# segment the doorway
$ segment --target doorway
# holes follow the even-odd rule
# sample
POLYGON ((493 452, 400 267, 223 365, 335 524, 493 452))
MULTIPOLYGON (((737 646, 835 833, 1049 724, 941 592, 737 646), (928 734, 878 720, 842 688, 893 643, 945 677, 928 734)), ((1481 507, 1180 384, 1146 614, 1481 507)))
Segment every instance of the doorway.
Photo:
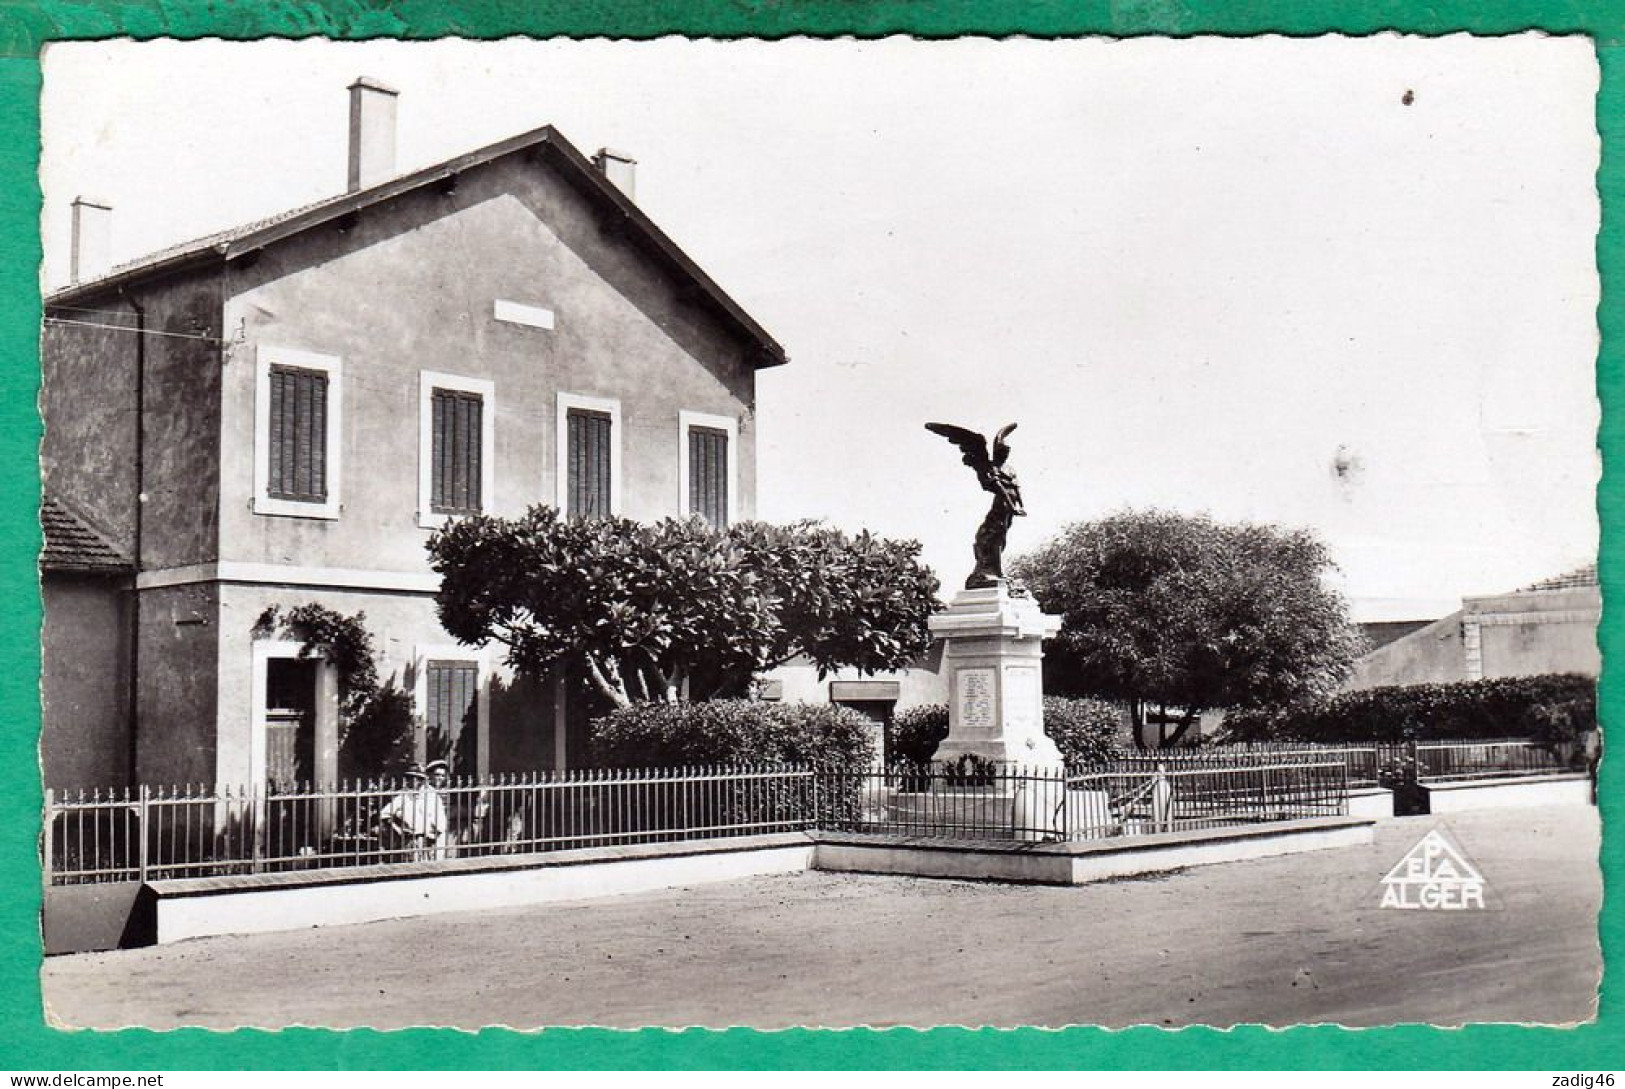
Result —
POLYGON ((264 715, 266 747, 265 782, 270 793, 287 793, 315 780, 317 688, 319 663, 313 659, 273 658, 267 660, 264 715))

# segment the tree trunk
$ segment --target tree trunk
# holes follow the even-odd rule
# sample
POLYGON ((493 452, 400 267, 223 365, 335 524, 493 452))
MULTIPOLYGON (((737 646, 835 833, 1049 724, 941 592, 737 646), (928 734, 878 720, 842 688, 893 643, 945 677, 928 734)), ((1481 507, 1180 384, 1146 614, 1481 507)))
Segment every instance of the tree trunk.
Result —
POLYGON ((612 682, 611 677, 591 653, 583 654, 589 677, 595 687, 620 710, 632 706, 632 701, 616 671, 612 682))
POLYGON ((1177 746, 1191 727, 1197 722, 1200 716, 1200 709, 1186 711, 1177 727, 1171 736, 1162 740, 1162 748, 1172 748, 1177 746))

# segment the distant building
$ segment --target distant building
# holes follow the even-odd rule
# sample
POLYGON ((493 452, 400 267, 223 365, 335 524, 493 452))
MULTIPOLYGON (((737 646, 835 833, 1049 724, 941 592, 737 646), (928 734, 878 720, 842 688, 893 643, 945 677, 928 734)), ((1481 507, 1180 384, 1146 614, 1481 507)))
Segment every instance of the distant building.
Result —
POLYGON ((812 661, 800 656, 770 672, 759 689, 764 699, 809 703, 831 703, 860 712, 875 723, 877 756, 890 757, 889 730, 896 714, 916 707, 948 704, 948 677, 943 668, 944 644, 935 640, 928 650, 904 669, 865 675, 853 668, 841 669, 820 678, 812 661))
POLYGON ((106 269, 107 205, 75 202, 73 284, 46 299, 43 341, 43 758, 47 787, 210 782, 245 785, 334 779, 339 731, 334 667, 254 628, 267 608, 315 603, 365 620, 380 649, 380 672, 416 701, 418 755, 435 746, 467 773, 557 767, 579 759, 584 723, 564 682, 524 683, 507 674, 499 648, 460 647, 438 624, 424 545, 434 527, 475 512, 515 515, 541 502, 578 516, 613 513, 643 520, 696 513, 720 525, 755 515, 755 372, 787 361, 782 347, 633 203, 631 159, 606 150, 590 161, 548 126, 403 176, 394 172, 394 91, 359 79, 351 92, 350 188, 338 197, 106 269))
POLYGON ((1465 598, 1459 611, 1416 628, 1374 648, 1359 661, 1345 689, 1356 690, 1375 687, 1569 672, 1598 675, 1602 664, 1595 631, 1601 615, 1601 593, 1595 564, 1504 594, 1465 598))

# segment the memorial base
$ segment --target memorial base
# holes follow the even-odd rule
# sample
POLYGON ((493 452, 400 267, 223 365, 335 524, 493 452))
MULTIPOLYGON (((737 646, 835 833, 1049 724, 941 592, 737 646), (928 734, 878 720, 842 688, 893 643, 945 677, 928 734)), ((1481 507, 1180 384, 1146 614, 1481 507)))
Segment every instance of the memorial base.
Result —
POLYGON ((1014 597, 1002 586, 960 591, 947 610, 931 618, 931 632, 945 643, 944 660, 951 694, 948 735, 934 753, 933 760, 948 763, 968 756, 982 762, 1033 770, 1055 769, 1062 764, 1062 755, 1043 729, 1042 640, 1060 630, 1059 618, 1045 614, 1032 597, 1014 597))
POLYGON ((933 793, 953 791, 958 805, 974 810, 981 819, 971 823, 980 827, 1005 829, 1018 840, 1054 839, 1063 831, 1057 824, 1059 805, 1052 804, 1064 788, 1063 757, 1043 728, 1042 640, 1059 630, 1059 618, 1045 614, 1031 596, 1011 596, 1004 585, 961 591, 946 610, 930 619, 931 630, 944 644, 944 662, 950 687, 949 733, 934 752, 933 762, 989 765, 994 779, 986 788, 940 787, 933 793))

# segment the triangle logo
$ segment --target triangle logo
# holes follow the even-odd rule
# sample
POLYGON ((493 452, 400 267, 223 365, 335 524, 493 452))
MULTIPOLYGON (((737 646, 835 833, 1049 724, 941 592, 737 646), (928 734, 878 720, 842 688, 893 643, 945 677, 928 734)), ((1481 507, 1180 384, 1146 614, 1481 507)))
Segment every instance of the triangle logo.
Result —
POLYGON ((1486 881, 1455 844, 1438 829, 1432 829, 1382 878, 1383 892, 1380 907, 1413 910, 1484 910, 1486 881))

